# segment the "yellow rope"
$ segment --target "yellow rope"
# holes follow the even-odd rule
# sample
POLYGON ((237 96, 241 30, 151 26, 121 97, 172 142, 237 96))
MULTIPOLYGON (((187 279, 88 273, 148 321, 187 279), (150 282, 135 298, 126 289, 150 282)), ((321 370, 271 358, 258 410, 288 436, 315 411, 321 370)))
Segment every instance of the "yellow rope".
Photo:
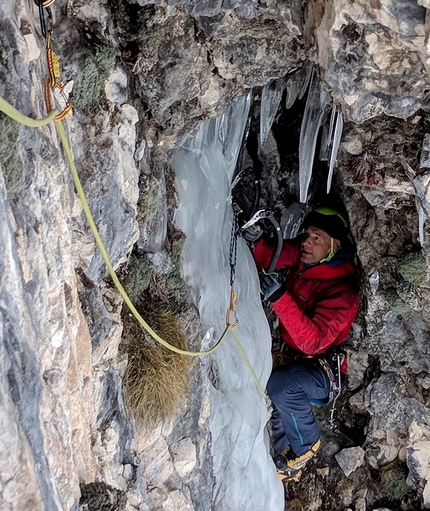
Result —
POLYGON ((55 123, 69 164, 75 186, 82 203, 83 209, 96 242, 111 277, 114 283, 130 310, 138 321, 152 337, 165 347, 179 354, 191 356, 200 356, 212 353, 220 346, 231 326, 227 325, 219 341, 211 348, 207 350, 193 352, 180 349, 170 344, 159 336, 146 322, 139 313, 134 306, 118 278, 108 256, 107 252, 101 239, 89 208, 76 168, 68 141, 62 125, 61 121, 56 121, 55 123))
POLYGON ((163 339, 149 326, 136 309, 123 287, 116 274, 100 236, 88 205, 73 158, 68 140, 61 121, 53 118, 58 115, 58 110, 54 110, 44 119, 36 120, 25 116, 0 97, 0 110, 11 118, 20 123, 30 127, 39 127, 45 125, 54 119, 55 123, 70 169, 74 183, 89 225, 110 275, 114 283, 130 310, 138 321, 152 337, 165 347, 170 350, 179 354, 195 357, 211 354, 219 347, 225 338, 228 331, 231 331, 237 346, 256 383, 258 389, 265 399, 267 396, 241 345, 234 329, 238 323, 237 319, 233 324, 229 324, 229 315, 231 312, 235 313, 234 303, 236 296, 232 290, 231 295, 230 306, 227 311, 226 327, 217 343, 211 348, 207 350, 194 352, 180 349, 167 342, 163 339))
POLYGON ((17 110, 5 100, 0 96, 0 111, 4 112, 8 116, 23 125, 30 127, 41 127, 47 124, 52 121, 55 116, 59 114, 59 111, 55 109, 50 112, 49 115, 42 119, 34 119, 26 116, 17 110))
POLYGON ((250 371, 253 378, 259 391, 265 399, 268 397, 267 394, 261 385, 257 376, 244 351, 242 346, 234 329, 232 329, 231 332, 237 346, 240 352, 245 363, 250 371))

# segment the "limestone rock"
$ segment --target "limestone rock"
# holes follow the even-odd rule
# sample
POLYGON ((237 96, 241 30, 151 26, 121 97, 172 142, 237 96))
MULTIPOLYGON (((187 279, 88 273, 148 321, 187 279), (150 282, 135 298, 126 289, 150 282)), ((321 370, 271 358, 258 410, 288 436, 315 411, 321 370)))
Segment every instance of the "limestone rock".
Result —
POLYGON ((336 460, 339 465, 347 478, 350 475, 358 468, 363 464, 364 460, 364 450, 360 447, 352 447, 350 448, 344 449, 335 455, 336 460))
POLYGON ((407 445, 407 462, 409 470, 408 483, 416 487, 422 487, 424 504, 425 508, 430 507, 430 431, 428 423, 421 424, 414 420, 409 429, 409 441, 407 445))
POLYGON ((328 3, 316 32, 316 39, 319 55, 319 61, 324 73, 324 77, 330 88, 334 97, 345 105, 351 120, 358 123, 384 113, 405 119, 414 114, 426 100, 428 76, 421 59, 421 53, 424 47, 425 27, 425 10, 422 6, 407 4, 409 8, 407 21, 402 15, 402 9, 398 2, 387 2, 382 9, 370 7, 364 3, 342 1, 328 3), (403 79, 404 74, 411 72, 418 78, 414 83, 406 83, 403 79), (341 78, 351 73, 358 76, 356 81, 346 81, 341 78))

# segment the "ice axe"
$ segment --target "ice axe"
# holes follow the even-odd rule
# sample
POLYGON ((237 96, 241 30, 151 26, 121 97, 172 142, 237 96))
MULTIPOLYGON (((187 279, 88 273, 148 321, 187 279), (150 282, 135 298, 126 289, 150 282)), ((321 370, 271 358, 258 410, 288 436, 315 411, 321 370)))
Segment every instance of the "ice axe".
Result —
POLYGON ((242 231, 250 227, 262 219, 266 219, 270 221, 274 227, 277 235, 277 246, 270 263, 266 271, 270 273, 274 271, 278 262, 280 254, 282 249, 283 243, 283 234, 279 222, 275 219, 273 211, 261 209, 254 214, 249 221, 244 224, 241 228, 242 231))

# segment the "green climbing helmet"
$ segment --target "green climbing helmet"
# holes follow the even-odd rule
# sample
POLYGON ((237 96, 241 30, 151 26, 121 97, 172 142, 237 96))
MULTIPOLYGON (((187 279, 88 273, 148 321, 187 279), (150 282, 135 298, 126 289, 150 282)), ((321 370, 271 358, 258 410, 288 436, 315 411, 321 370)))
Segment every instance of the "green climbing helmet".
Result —
POLYGON ((348 223, 344 216, 341 213, 334 209, 329 207, 319 207, 311 211, 305 218, 302 226, 303 230, 310 226, 316 227, 326 232, 330 237, 341 241, 347 237, 348 233, 348 223))

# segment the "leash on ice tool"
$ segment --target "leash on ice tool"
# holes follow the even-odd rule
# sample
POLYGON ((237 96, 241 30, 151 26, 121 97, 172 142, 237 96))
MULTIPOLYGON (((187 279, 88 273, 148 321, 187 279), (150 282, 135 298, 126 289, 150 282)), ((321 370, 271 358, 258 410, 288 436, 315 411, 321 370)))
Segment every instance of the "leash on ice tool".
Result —
POLYGON ((276 249, 273 255, 269 265, 266 271, 268 273, 272 273, 275 269, 278 262, 283 245, 283 234, 279 222, 275 219, 273 211, 261 209, 254 214, 250 220, 243 225, 241 229, 242 231, 250 227, 262 219, 266 219, 270 221, 274 227, 277 235, 277 244, 276 249))

